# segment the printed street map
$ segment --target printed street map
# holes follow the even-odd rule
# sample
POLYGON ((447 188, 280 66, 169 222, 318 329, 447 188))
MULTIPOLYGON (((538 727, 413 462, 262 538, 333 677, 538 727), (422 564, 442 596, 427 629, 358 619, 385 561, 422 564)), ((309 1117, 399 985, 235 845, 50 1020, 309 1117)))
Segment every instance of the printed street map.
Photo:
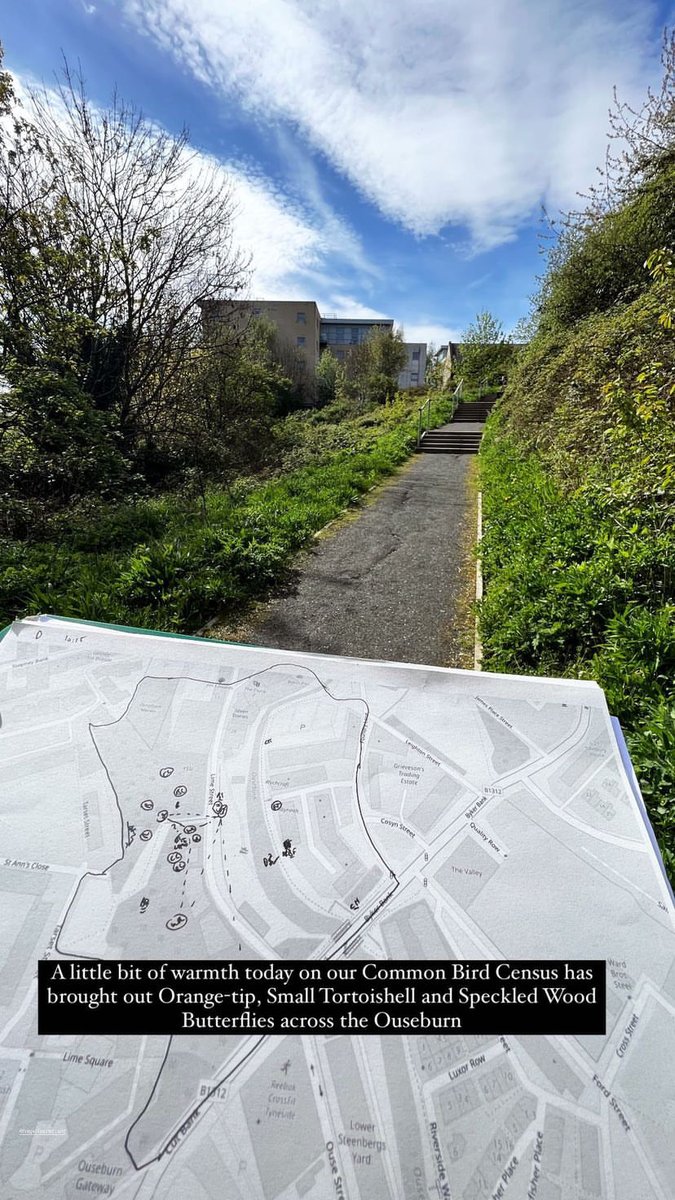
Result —
POLYGON ((14 625, 0 642, 0 1191, 1 1200, 75 1200, 82 1196, 169 1200, 406 1200, 419 1197, 485 1200, 671 1200, 675 1192, 675 923, 671 895, 621 759, 603 695, 596 685, 341 659, 159 637, 38 618, 14 625), (165 1037, 37 1037, 35 968, 39 958, 212 959, 607 959, 607 1036, 563 1037, 213 1035, 165 1037))

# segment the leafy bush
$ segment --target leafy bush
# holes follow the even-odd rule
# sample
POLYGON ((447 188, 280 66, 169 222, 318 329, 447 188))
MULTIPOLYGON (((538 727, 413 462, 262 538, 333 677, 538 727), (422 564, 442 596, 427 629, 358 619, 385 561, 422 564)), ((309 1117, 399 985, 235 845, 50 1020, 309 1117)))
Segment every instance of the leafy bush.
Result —
MULTIPOLYGON (((284 421, 279 440, 284 458, 278 476, 263 482, 239 478, 227 492, 213 488, 205 494, 205 514, 181 495, 172 494, 106 507, 89 500, 51 517, 32 540, 6 540, 0 547, 0 620, 4 624, 16 615, 39 611, 144 627, 193 632, 216 614, 233 610, 281 580, 290 558, 318 530, 403 462, 415 446, 417 402, 398 399, 388 406, 343 421, 336 410, 328 421, 329 409, 292 415, 284 421)), ((448 419, 452 402, 440 393, 431 404, 431 420, 437 424, 448 419)))
POLYGON ((486 588, 480 614, 485 666, 500 671, 593 677, 604 687, 611 710, 620 719, 667 866, 675 876, 675 622, 675 535, 673 497, 675 434, 668 405, 671 383, 663 384, 660 366, 638 373, 631 382, 614 379, 601 386, 597 338, 586 341, 586 377, 597 372, 596 409, 591 413, 597 436, 585 437, 589 419, 584 406, 565 405, 566 422, 552 405, 535 430, 521 427, 520 394, 512 387, 511 402, 490 418, 481 453, 485 524, 482 552, 486 588))
POLYGON ((601 220, 578 226, 564 236, 558 248, 556 269, 548 274, 538 303, 543 326, 550 329, 569 329, 592 314, 608 312, 614 306, 629 303, 642 294, 645 285, 644 262, 654 248, 675 243, 675 169, 671 165, 645 183, 628 203, 605 215, 601 220))

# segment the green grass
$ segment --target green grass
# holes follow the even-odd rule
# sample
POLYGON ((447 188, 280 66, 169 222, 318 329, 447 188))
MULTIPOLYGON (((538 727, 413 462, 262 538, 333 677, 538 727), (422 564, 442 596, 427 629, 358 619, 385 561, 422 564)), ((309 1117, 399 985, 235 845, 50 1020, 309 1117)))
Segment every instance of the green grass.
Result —
MULTIPOLYGON (((358 504, 365 493, 403 463, 415 448, 419 399, 400 397, 391 405, 353 417, 331 408, 288 418, 280 432, 284 460, 278 473, 267 481, 239 480, 228 492, 214 488, 206 496, 206 510, 172 493, 104 509, 93 505, 73 509, 53 520, 48 539, 0 542, 0 622, 42 610, 72 617, 179 632, 194 632, 211 618, 236 611, 252 599, 260 597, 281 580, 292 556, 322 527, 347 507, 358 504)), ((449 397, 441 394, 433 398, 431 424, 448 420, 452 406, 449 397)))
POLYGON ((631 505, 619 509, 611 490, 584 487, 568 490, 538 453, 525 450, 497 413, 489 421, 480 456, 485 525, 481 551, 485 583, 480 619, 485 670, 594 678, 604 688, 610 709, 620 720, 670 878, 675 879, 675 611, 670 581, 675 560, 675 531, 655 511, 652 521, 644 509, 638 522, 631 505))

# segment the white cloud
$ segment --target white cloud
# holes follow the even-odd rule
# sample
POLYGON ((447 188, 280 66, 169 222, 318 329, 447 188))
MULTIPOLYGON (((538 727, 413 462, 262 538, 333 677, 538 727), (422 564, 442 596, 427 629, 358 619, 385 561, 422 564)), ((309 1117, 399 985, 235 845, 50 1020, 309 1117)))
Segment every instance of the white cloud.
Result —
POLYGON ((360 239, 353 228, 343 218, 338 215, 325 198, 318 171, 311 157, 301 149, 299 145, 282 130, 277 130, 276 136, 282 156, 285 161, 288 181, 296 198, 296 204, 305 212, 311 214, 311 219, 320 226, 324 243, 344 266, 355 269, 364 276, 375 278, 380 277, 382 273, 367 257, 360 239))
POLYGON ((320 311, 325 315, 329 313, 341 318, 387 319, 392 317, 392 314, 375 309, 364 304, 353 296, 341 293, 332 292, 327 294, 318 303, 320 311))
POLYGON ((542 200, 553 209, 574 203, 576 192, 593 182, 596 165, 603 160, 608 109, 614 82, 628 100, 642 95, 649 71, 655 73, 651 37, 652 4, 618 0, 489 0, 470 6, 463 0, 358 0, 156 0, 123 0, 126 12, 194 75, 222 92, 236 91, 243 104, 262 117, 282 118, 295 127, 388 216, 420 235, 436 232, 449 221, 468 226, 474 243, 485 249, 509 239, 542 200))
POLYGON ((404 332, 405 342, 424 342, 428 344, 433 343, 437 348, 449 341, 458 342, 462 340, 461 330, 437 323, 433 321, 413 323, 401 322, 404 332))
MULTIPOLYGON (((249 164, 238 162, 223 162, 200 151, 191 151, 186 156, 187 180, 197 181, 202 172, 215 174, 223 189, 231 190, 233 204, 233 243, 250 261, 249 295, 269 299, 312 298, 318 289, 334 288, 342 271, 369 278, 379 274, 367 258, 358 235, 325 201, 311 164, 306 164, 303 177, 307 185, 302 198, 291 195, 249 164)), ((30 76, 12 74, 15 93, 29 115, 31 90, 46 95, 57 120, 64 110, 58 93, 30 76)), ((8 117, 5 122, 8 132, 12 125, 8 117)))
POLYGON ((343 275, 367 281, 380 273, 369 261, 356 232, 335 213, 317 192, 302 203, 257 171, 237 163, 224 163, 221 168, 231 187, 236 207, 233 230, 235 243, 251 257, 252 274, 250 292, 257 297, 271 299, 310 299, 333 290, 343 275))
POLYGON ((236 164, 224 167, 224 172, 229 178, 236 207, 234 222, 234 241, 251 259, 252 276, 249 290, 253 296, 274 299, 286 298, 291 290, 299 298, 300 277, 321 265, 325 252, 321 231, 309 222, 303 213, 298 212, 282 193, 274 190, 265 178, 236 164))

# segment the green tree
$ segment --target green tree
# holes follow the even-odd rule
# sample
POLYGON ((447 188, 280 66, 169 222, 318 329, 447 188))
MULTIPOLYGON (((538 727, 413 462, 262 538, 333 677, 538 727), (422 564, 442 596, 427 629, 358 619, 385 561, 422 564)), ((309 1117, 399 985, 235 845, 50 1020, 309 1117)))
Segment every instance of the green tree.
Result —
POLYGON ((392 402, 397 390, 399 376, 407 360, 402 330, 392 330, 385 328, 374 328, 363 343, 352 348, 346 359, 342 395, 353 400, 360 408, 371 404, 383 404, 392 402))
POLYGON ((274 324, 261 318, 257 318, 260 328, 266 330, 265 340, 267 349, 266 360, 269 366, 274 368, 283 384, 279 384, 277 410, 279 416, 286 415, 296 409, 314 407, 317 397, 317 381, 302 352, 291 340, 282 336, 274 324))
POLYGON ((389 403, 394 399, 398 386, 398 376, 407 363, 407 354, 404 343, 402 330, 375 329, 368 340, 370 375, 369 388, 371 400, 378 403, 389 403))
MULTIPOLYGON (((0 41, 0 116, 7 116, 10 112, 14 94, 11 75, 2 69, 4 58, 4 48, 0 41)), ((1 125, 0 128, 0 141, 3 135, 1 125)))
POLYGON ((437 346, 430 341, 427 350, 427 363, 424 375, 424 383, 435 391, 439 391, 451 381, 443 379, 446 372, 447 346, 437 346))
POLYGON ((600 182, 580 198, 586 202, 577 210, 562 214, 557 222, 552 222, 554 237, 547 251, 547 266, 537 301, 538 322, 543 330, 569 329, 576 321, 638 298, 644 287, 643 263, 654 247, 675 243, 675 31, 666 29, 663 36, 661 86, 655 91, 648 89, 644 102, 636 108, 620 100, 615 90, 610 116, 609 143, 605 164, 598 172, 600 182))
POLYGON ((241 334, 224 325, 217 341, 211 340, 192 352, 180 378, 180 402, 170 443, 180 476, 200 496, 204 509, 208 483, 227 488, 239 474, 258 471, 268 460, 274 448, 274 418, 285 409, 294 386, 270 356, 270 323, 256 320, 241 334))
POLYGON ((474 321, 467 328, 463 335, 461 346, 461 374, 466 384, 474 386, 484 383, 489 387, 498 386, 509 365, 513 348, 509 338, 505 335, 502 323, 487 310, 478 313, 474 321))
POLYGON ((531 313, 526 316, 521 316, 514 327, 512 333, 511 337, 514 344, 528 344, 537 333, 537 318, 535 313, 531 313))
POLYGON ((640 183, 617 209, 577 222, 572 222, 561 230, 558 242, 549 254, 548 270, 542 282, 538 305, 540 324, 545 330, 570 329, 577 321, 596 313, 606 312, 618 305, 633 301, 644 290, 644 261, 654 247, 675 243, 675 165, 664 165, 660 173, 640 183))
POLYGON ((338 396, 345 370, 329 349, 325 349, 321 354, 316 371, 317 395, 317 403, 321 406, 334 402, 338 396))

